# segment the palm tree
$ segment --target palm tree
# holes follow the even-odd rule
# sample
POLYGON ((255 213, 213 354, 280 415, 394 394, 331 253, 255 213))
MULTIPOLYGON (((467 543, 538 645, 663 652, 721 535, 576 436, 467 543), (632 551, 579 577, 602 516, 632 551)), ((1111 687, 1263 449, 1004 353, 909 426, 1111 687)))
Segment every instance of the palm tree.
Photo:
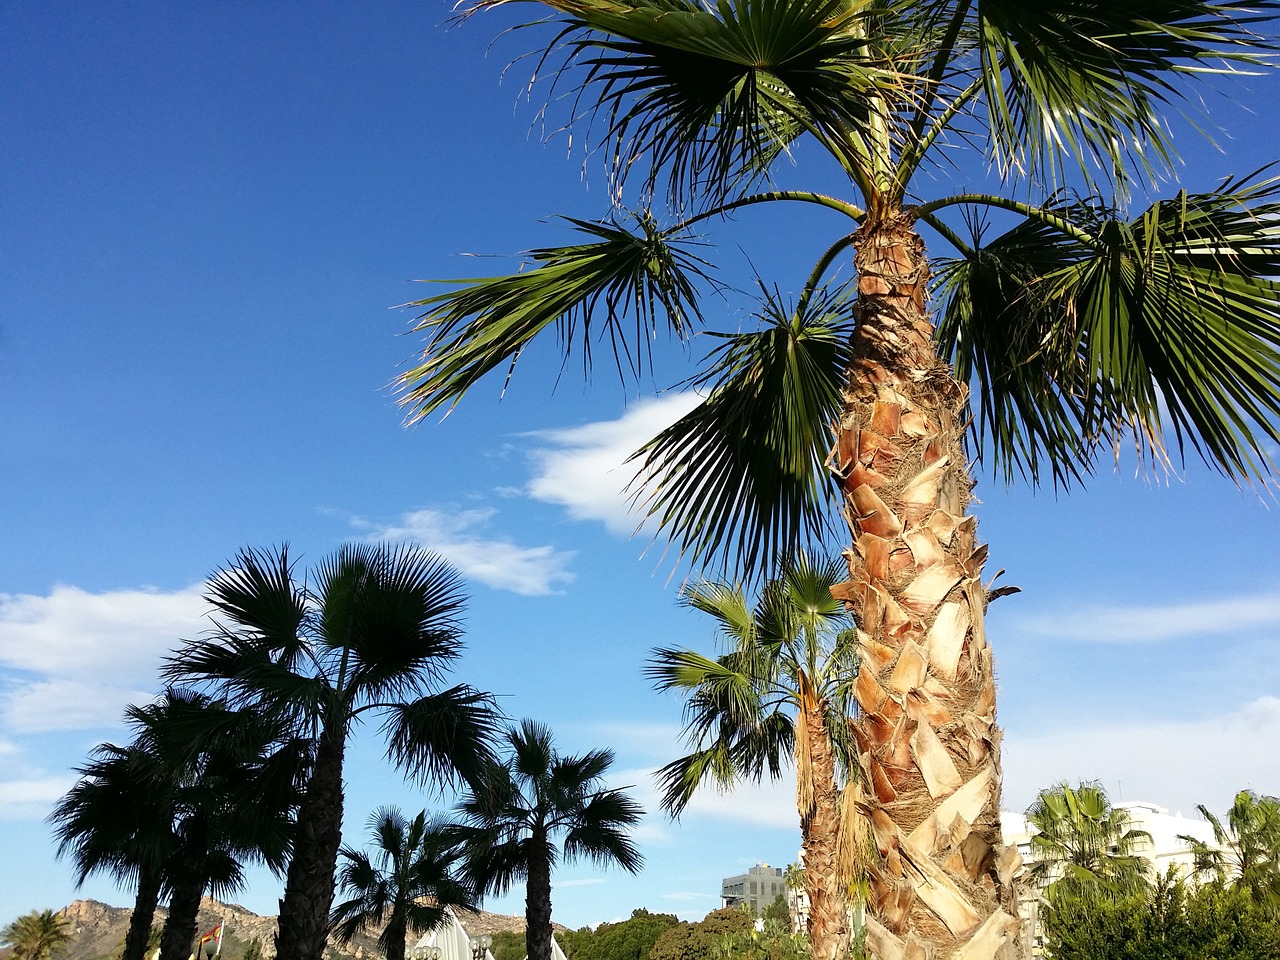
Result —
POLYGON ((63 952, 65 946, 71 939, 70 923, 64 915, 50 910, 34 911, 18 918, 0 932, 0 942, 12 947, 14 960, 50 960, 63 952))
POLYGON ((149 760, 142 782, 163 807, 173 840, 164 878, 171 895, 160 946, 160 960, 186 960, 197 932, 199 903, 206 890, 219 897, 243 887, 243 864, 248 861, 263 863, 278 874, 282 874, 293 832, 293 817, 299 798, 299 785, 310 756, 310 743, 294 738, 278 718, 254 709, 234 709, 199 692, 169 688, 157 702, 127 710, 127 718, 137 733, 134 744, 149 760))
POLYGON ((314 759, 304 788, 278 921, 277 955, 288 960, 320 960, 326 944, 341 834, 344 754, 351 726, 371 713, 381 713, 388 756, 417 779, 475 782, 491 758, 490 743, 499 725, 491 697, 467 685, 443 686, 444 677, 463 647, 458 619, 464 602, 459 575, 439 557, 411 547, 357 544, 343 547, 317 568, 314 586, 297 584, 286 548, 274 552, 246 550, 210 579, 208 599, 216 610, 213 629, 206 638, 187 642, 165 665, 167 678, 211 685, 236 704, 249 704, 289 720, 314 743, 314 759))
POLYGON ((1050 902, 1061 895, 1086 902, 1100 896, 1118 898, 1145 891, 1151 882, 1149 861, 1136 852, 1141 843, 1150 840, 1149 833, 1130 827, 1128 812, 1111 806, 1103 788, 1098 783, 1083 783, 1073 788, 1064 783, 1040 791, 1035 801, 1027 811, 1028 824, 1034 829, 1030 842, 1033 856, 1028 878, 1042 889, 1047 888, 1050 902))
POLYGON ((48 818, 55 828, 58 857, 70 856, 77 871, 77 887, 93 873, 105 873, 120 883, 130 883, 136 887, 135 900, 121 960, 144 960, 155 910, 164 891, 165 870, 177 842, 163 792, 154 787, 152 758, 141 748, 102 744, 93 751, 90 761, 76 770, 81 779, 61 798, 48 818))
POLYGON ((376 862, 363 852, 347 847, 342 848, 338 883, 351 897, 335 906, 330 921, 339 942, 346 944, 367 927, 385 925, 378 941, 388 960, 404 960, 408 932, 429 933, 443 923, 450 908, 476 909, 475 893, 460 877, 460 857, 448 824, 439 818, 428 820, 424 810, 409 822, 397 808, 383 808, 375 811, 368 822, 376 848, 376 862))
POLYGON ((1228 813, 1226 826, 1202 804, 1196 807, 1212 826, 1216 843, 1212 846, 1192 837, 1180 837, 1189 843, 1195 858, 1197 872, 1210 874, 1225 882, 1246 888, 1252 901, 1273 917, 1280 917, 1280 799, 1244 790, 1238 793, 1228 813))
POLYGON ((520 879, 526 882, 526 948, 528 960, 551 960, 551 871, 561 859, 570 862, 584 857, 600 865, 616 864, 636 874, 644 862, 626 830, 638 822, 644 811, 621 789, 606 789, 602 780, 614 758, 610 750, 592 750, 578 756, 560 756, 546 727, 527 719, 506 732, 506 760, 491 766, 483 783, 469 791, 458 807, 464 822, 455 831, 476 889, 501 895, 520 879))
MULTIPOLYGON (((740 586, 708 581, 685 588, 684 603, 713 617, 730 649, 715 660, 685 648, 657 649, 644 668, 659 690, 677 690, 686 696, 685 735, 692 752, 662 768, 663 807, 678 816, 698 787, 711 782, 724 790, 739 781, 781 777, 787 757, 795 757, 796 793, 804 860, 803 883, 809 901, 808 932, 816 958, 836 957, 848 939, 846 884, 852 871, 838 866, 844 790, 857 791, 846 782, 855 757, 847 719, 854 706, 853 689, 856 674, 855 635, 831 589, 843 579, 838 563, 821 564, 804 553, 782 564, 777 576, 766 583, 753 610, 740 586)), ((845 853, 856 858, 862 851, 855 841, 845 853)))
MULTIPOLYGON (((1177 163, 1164 105, 1196 96, 1212 74, 1263 67, 1275 6, 1243 0, 1154 0, 1140 4, 956 0, 545 0, 528 21, 553 24, 538 67, 613 162, 615 210, 598 221, 572 220, 573 242, 534 249, 518 271, 459 284, 419 303, 424 357, 398 381, 410 420, 448 409, 491 370, 504 370, 544 332, 589 361, 595 335, 610 340, 622 375, 649 375, 652 341, 662 332, 683 339, 703 323, 704 293, 724 290, 694 232, 739 210, 803 205, 835 222, 794 302, 763 282, 757 325, 722 335, 696 385, 702 402, 643 449, 645 507, 692 563, 716 563, 758 577, 811 540, 829 544, 848 521, 848 580, 835 591, 857 622, 862 671, 856 728, 878 858, 870 873, 868 944, 873 955, 993 958, 1018 937, 1014 881, 1019 859, 1000 839, 995 685, 983 614, 996 591, 981 577, 987 549, 976 538, 967 442, 999 476, 1071 485, 1127 438, 1145 463, 1169 464, 1188 447, 1232 479, 1270 475, 1266 445, 1280 439, 1279 181, 1258 174, 1129 209, 1177 163), (783 187, 769 178, 777 160, 831 160, 820 191, 783 187), (964 152, 991 175, 992 189, 948 191, 948 170, 964 152), (928 259, 925 238, 949 248, 951 259, 928 259)), ((475 0, 470 11, 510 5, 510 0, 475 0)))

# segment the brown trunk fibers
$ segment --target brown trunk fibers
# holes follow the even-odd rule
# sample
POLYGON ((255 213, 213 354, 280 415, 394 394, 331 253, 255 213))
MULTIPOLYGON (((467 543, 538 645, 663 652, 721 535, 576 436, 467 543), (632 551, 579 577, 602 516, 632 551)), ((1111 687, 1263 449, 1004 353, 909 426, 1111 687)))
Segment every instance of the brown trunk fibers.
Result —
POLYGON ((1015 849, 1003 845, 999 827, 1000 773, 992 658, 982 624, 988 596, 980 577, 987 550, 976 542, 976 520, 966 515, 972 482, 961 444, 967 390, 936 355, 925 305, 928 274, 924 246, 909 211, 869 220, 858 232, 855 259, 860 289, 854 353, 833 465, 841 477, 853 544, 846 554, 851 579, 833 591, 856 619, 861 666, 856 695, 861 710, 854 723, 866 793, 866 809, 878 853, 870 878, 866 945, 873 960, 990 960, 1017 956, 1019 934, 1013 883, 1020 862, 1015 849))
MULTIPOLYGON (((825 702, 814 703, 810 687, 802 711, 797 717, 797 754, 802 743, 807 744, 809 776, 798 776, 798 805, 801 815, 802 854, 805 871, 805 887, 809 902, 807 930, 812 946, 813 960, 845 960, 849 953, 847 907, 843 880, 837 866, 837 839, 840 826, 840 797, 835 785, 834 756, 825 720, 827 709, 825 702)), ((799 768, 804 765, 803 758, 797 757, 799 768)))

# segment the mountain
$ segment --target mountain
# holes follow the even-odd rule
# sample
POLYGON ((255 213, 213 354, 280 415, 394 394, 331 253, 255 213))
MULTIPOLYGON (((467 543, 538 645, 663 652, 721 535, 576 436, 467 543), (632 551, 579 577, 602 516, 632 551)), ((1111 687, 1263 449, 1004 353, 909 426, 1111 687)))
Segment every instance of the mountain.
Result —
MULTIPOLYGON (((118 908, 92 900, 76 900, 61 912, 71 922, 73 938, 64 955, 65 960, 115 960, 122 949, 131 913, 130 908, 118 908)), ((226 924, 221 956, 223 960, 242 960, 252 941, 259 940, 262 960, 273 960, 276 916, 261 917, 238 905, 226 904, 205 896, 202 901, 199 916, 199 932, 209 931, 224 919, 226 924)), ((524 933, 525 919, 480 911, 475 913, 459 912, 458 918, 470 936, 503 931, 524 933)), ((359 936, 350 944, 344 947, 331 942, 327 960, 375 960, 383 955, 376 942, 378 929, 359 936)), ((155 926, 161 925, 168 914, 161 908, 155 916, 155 926)), ((0 951, 1 959, 10 951, 0 951)))

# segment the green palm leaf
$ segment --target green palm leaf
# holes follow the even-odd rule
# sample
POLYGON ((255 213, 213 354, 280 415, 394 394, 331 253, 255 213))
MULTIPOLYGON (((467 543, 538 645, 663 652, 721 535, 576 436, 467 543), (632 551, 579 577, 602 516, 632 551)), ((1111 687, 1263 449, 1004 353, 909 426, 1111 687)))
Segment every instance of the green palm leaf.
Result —
POLYGON ((719 555, 742 571, 770 569, 779 557, 794 553, 806 538, 820 538, 828 531, 828 489, 824 464, 830 447, 829 425, 839 420, 844 372, 848 365, 852 291, 842 286, 822 291, 794 313, 767 290, 761 310, 762 329, 736 334, 714 334, 723 341, 709 359, 709 370, 691 383, 696 390, 710 390, 704 402, 644 446, 636 456, 643 464, 635 486, 637 500, 694 563, 719 555))
POLYGON ((650 216, 634 216, 634 230, 615 220, 596 222, 568 220, 589 241, 578 245, 533 250, 527 255, 532 267, 510 275, 468 281, 459 289, 408 304, 425 310, 413 330, 430 334, 421 362, 396 379, 411 423, 442 407, 452 407, 468 389, 489 372, 505 364, 512 368, 520 353, 545 329, 555 327, 567 353, 581 349, 584 365, 590 367, 593 335, 609 340, 620 375, 641 373, 647 363, 649 343, 664 327, 675 337, 686 338, 694 320, 699 320, 697 285, 711 280, 703 270, 708 264, 692 253, 693 242, 660 230, 650 216), (635 322, 632 330, 623 322, 628 316, 635 322))
POLYGON ((1260 64, 1272 46, 1250 28, 1268 19, 1276 4, 1246 0, 1132 0, 1122 3, 1098 3, 1093 0, 1055 0, 1030 4, 1016 0, 978 0, 981 71, 993 150, 1004 167, 1020 167, 1031 175, 1054 174, 1063 154, 1072 155, 1087 178, 1101 169, 1103 176, 1123 179, 1132 163, 1169 169, 1177 158, 1157 104, 1184 95, 1176 82, 1179 73, 1225 70, 1229 61, 1260 64))
POLYGON ((1268 467, 1263 442, 1280 439, 1280 212, 1280 179, 1228 181, 1215 191, 1159 201, 1128 223, 1097 202, 1077 201, 1053 208, 1072 229, 1070 234, 1042 223, 1020 225, 961 264, 951 263, 941 271, 943 293, 948 299, 939 337, 956 358, 957 372, 978 380, 980 421, 989 448, 1006 470, 1017 464, 1035 476, 1039 454, 1046 454, 1057 475, 1087 467, 1094 449, 1128 432, 1146 455, 1158 461, 1166 456, 1165 437, 1172 433, 1180 458, 1188 444, 1208 463, 1235 478, 1263 475, 1268 467))
POLYGON ((572 34, 566 66, 581 65, 586 72, 576 91, 607 124, 607 139, 613 143, 614 168, 623 179, 632 169, 647 169, 650 188, 662 174, 669 176, 672 199, 701 194, 714 201, 767 171, 772 162, 800 132, 809 130, 840 152, 848 150, 850 134, 865 125, 869 101, 898 88, 900 82, 892 63, 872 59, 860 22, 868 3, 843 0, 756 0, 707 6, 687 0, 626 4, 596 0, 553 0, 552 6, 568 15, 572 34))

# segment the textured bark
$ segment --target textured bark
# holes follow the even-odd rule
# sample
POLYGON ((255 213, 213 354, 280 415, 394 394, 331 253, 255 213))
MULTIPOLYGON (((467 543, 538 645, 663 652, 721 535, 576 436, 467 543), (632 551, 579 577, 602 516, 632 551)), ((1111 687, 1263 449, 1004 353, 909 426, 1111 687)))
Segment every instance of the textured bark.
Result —
POLYGON ((279 926, 276 938, 276 954, 279 960, 322 960, 327 942, 328 921, 334 895, 336 863, 341 842, 341 823, 343 807, 343 770, 345 730, 342 724, 333 724, 337 729, 326 728, 321 737, 312 774, 298 814, 293 853, 287 872, 284 898, 280 902, 279 926))
POLYGON ((161 938, 160 960, 188 960, 197 932, 199 906, 208 878, 208 839, 206 826, 200 822, 193 822, 184 826, 183 834, 184 852, 180 859, 176 875, 170 879, 171 894, 168 915, 161 938))
POLYGON ((1019 932, 1013 882, 1020 863, 1015 849, 1003 846, 999 822, 1000 776, 992 658, 982 625, 988 596, 980 577, 987 550, 976 543, 976 521, 966 515, 972 482, 961 445, 966 389, 936 355, 925 305, 927 270, 923 244, 908 213, 870 220, 859 232, 855 260, 860 286, 858 326, 836 452, 853 543, 846 553, 851 580, 834 591, 856 618, 861 665, 856 694, 861 710, 855 723, 869 818, 879 857, 870 874, 867 951, 874 960, 981 960, 1017 957, 1019 932))
POLYGON ((527 960, 551 960, 552 916, 550 857, 542 852, 548 848, 548 838, 535 831, 529 841, 531 848, 538 852, 530 855, 526 888, 526 942, 527 960))
POLYGON ((834 756, 824 720, 825 704, 819 703, 804 711, 798 720, 805 725, 810 754, 812 802, 806 812, 804 803, 800 804, 802 845, 806 893, 809 899, 808 928, 813 960, 844 960, 849 954, 847 902, 837 863, 837 842, 840 824, 839 795, 835 785, 834 756))
POLYGON ((141 870, 134 906, 131 916, 121 960, 143 960, 159 898, 161 884, 160 873, 156 870, 141 870))

